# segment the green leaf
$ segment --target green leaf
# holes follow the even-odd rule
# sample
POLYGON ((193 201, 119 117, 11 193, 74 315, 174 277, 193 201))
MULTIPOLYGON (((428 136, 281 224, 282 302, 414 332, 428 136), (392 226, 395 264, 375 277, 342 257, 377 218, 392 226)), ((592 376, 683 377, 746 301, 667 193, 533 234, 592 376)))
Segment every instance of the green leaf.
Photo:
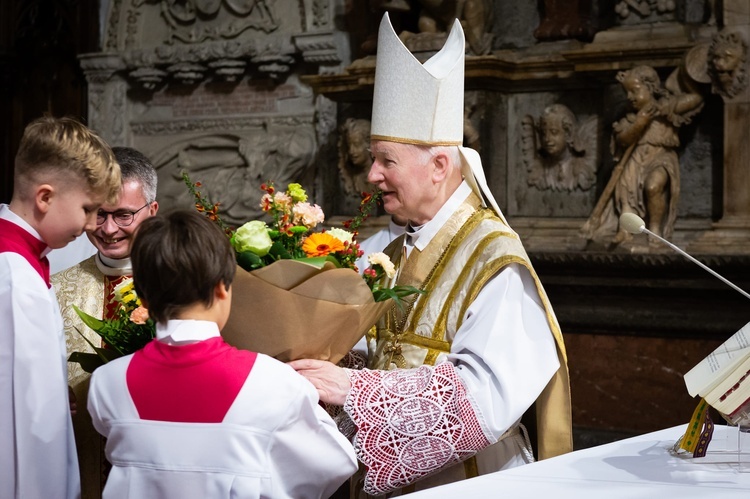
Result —
POLYGON ((263 266, 263 262, 261 258, 256 254, 250 251, 244 251, 246 252, 237 253, 236 257, 238 265, 242 268, 248 272, 254 270, 263 266))
POLYGON ((271 255, 274 261, 280 259, 291 259, 293 255, 291 255, 280 241, 274 241, 273 245, 269 251, 269 255, 271 255))
POLYGON ((93 373, 95 369, 106 363, 97 354, 80 352, 72 352, 68 359, 68 362, 78 363, 85 372, 89 373, 93 373))
POLYGON ((90 315, 86 313, 81 310, 75 305, 73 305, 73 308, 85 325, 86 325, 93 330, 98 333, 105 327, 105 322, 90 315))

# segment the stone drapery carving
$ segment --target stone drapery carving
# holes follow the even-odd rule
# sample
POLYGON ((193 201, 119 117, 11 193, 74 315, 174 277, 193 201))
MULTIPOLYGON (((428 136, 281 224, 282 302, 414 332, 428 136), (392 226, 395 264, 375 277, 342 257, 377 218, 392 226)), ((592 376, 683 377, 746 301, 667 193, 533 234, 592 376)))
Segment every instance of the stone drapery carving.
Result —
POLYGON ((571 191, 575 189, 588 190, 595 184, 598 164, 598 142, 597 119, 593 116, 588 117, 579 125, 575 115, 566 105, 554 104, 545 108, 541 116, 536 122, 531 115, 526 115, 521 121, 522 155, 525 168, 528 173, 527 181, 529 185, 541 190, 571 191))
POLYGON ((703 108, 703 97, 694 88, 686 75, 679 79, 679 69, 668 79, 666 89, 662 84, 656 71, 648 66, 637 66, 632 69, 617 73, 617 80, 621 83, 634 110, 613 124, 612 150, 617 165, 591 216, 582 229, 585 236, 593 240, 605 238, 615 245, 628 241, 632 236, 619 226, 618 216, 624 213, 635 213, 646 221, 647 228, 655 234, 669 238, 674 228, 680 191, 680 167, 676 149, 680 144, 677 132, 677 127, 690 122, 691 118, 703 108))
POLYGON ((159 198, 161 205, 171 209, 191 206, 193 202, 181 179, 182 172, 187 171, 193 180, 203 182, 202 193, 213 202, 220 202, 222 217, 230 224, 239 225, 249 220, 261 218, 260 200, 263 193, 259 188, 262 183, 269 180, 281 186, 300 181, 313 161, 316 149, 315 132, 311 127, 299 127, 249 131, 238 134, 209 134, 175 143, 153 155, 160 182, 159 198))

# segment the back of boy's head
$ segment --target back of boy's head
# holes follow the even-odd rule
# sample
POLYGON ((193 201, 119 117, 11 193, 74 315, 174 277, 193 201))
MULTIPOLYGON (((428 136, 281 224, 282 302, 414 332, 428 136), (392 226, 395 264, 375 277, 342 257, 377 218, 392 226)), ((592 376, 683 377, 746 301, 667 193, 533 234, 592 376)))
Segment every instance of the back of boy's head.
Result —
POLYGON ((179 210, 163 216, 159 215, 145 220, 138 229, 131 250, 134 283, 137 294, 147 302, 150 316, 155 322, 164 323, 170 319, 174 319, 181 310, 199 302, 209 307, 213 302, 213 293, 217 284, 222 283, 228 288, 234 279, 236 267, 235 254, 225 233, 214 223, 204 216, 194 211, 179 210))
POLYGON ((121 187, 120 171, 110 147, 106 142, 84 125, 71 118, 55 118, 46 116, 33 121, 25 128, 15 160, 14 183, 15 194, 22 198, 30 194, 35 186, 44 183, 58 182, 64 186, 79 185, 83 181, 91 192, 105 197, 106 202, 115 202, 121 187))
POLYGON ((122 184, 133 180, 138 181, 142 189, 145 200, 150 203, 156 200, 157 186, 158 176, 156 170, 150 160, 141 152, 133 148, 116 146, 112 148, 116 160, 120 167, 122 180, 122 184))

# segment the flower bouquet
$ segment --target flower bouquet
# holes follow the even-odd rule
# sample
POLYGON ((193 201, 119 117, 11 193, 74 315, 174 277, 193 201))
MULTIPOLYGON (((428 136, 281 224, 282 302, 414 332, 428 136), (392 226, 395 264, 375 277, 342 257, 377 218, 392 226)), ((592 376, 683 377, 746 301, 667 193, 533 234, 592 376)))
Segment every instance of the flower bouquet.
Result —
POLYGON ((96 368, 113 359, 133 353, 142 348, 155 337, 155 323, 149 318, 147 309, 143 307, 135 291, 132 278, 128 278, 114 288, 114 300, 117 304, 116 317, 112 319, 98 319, 90 315, 73 305, 75 311, 84 323, 101 337, 106 347, 99 347, 95 345, 80 331, 76 329, 91 347, 95 353, 79 352, 72 352, 67 361, 78 363, 85 372, 92 373, 96 368))
POLYGON ((393 265, 384 254, 372 255, 369 259, 376 262, 361 277, 354 263, 362 253, 356 240, 357 229, 377 201, 377 196, 366 195, 361 203, 359 216, 344 225, 350 230, 334 228, 321 232, 312 231, 325 219, 319 206, 308 203, 305 191, 299 184, 290 184, 285 191, 278 191, 271 182, 262 185, 261 209, 271 218, 271 224, 258 220, 248 222, 235 231, 222 222, 218 214, 218 203, 211 204, 200 194, 201 183, 193 183, 185 172, 183 179, 196 200, 196 207, 225 229, 235 250, 239 268, 232 287, 232 309, 228 322, 222 331, 225 341, 239 348, 261 352, 285 361, 303 358, 312 358, 338 362, 395 302, 400 305, 400 298, 422 291, 409 286, 387 287, 381 284, 387 277, 393 277, 393 265))

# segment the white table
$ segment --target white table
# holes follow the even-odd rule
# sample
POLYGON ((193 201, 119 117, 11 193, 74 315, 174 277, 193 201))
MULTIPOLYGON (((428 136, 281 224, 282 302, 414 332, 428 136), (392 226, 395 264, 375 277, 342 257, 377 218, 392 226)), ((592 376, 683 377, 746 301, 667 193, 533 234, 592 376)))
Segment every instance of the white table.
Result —
POLYGON ((536 498, 550 499, 573 498, 577 499, 690 498, 712 499, 719 498, 739 498, 750 499, 750 434, 741 434, 733 427, 717 426, 707 456, 703 458, 670 455, 669 450, 683 433, 687 425, 683 425, 575 452, 551 459, 407 495, 408 498, 453 499, 486 498, 536 498), (741 435, 743 454, 738 456, 737 439, 741 435))

